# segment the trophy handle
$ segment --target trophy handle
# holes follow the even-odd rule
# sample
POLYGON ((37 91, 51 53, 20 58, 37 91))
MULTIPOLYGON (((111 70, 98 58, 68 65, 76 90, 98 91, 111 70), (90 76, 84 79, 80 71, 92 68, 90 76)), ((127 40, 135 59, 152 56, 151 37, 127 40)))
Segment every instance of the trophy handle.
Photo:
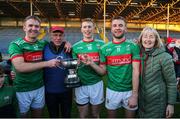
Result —
MULTIPOLYGON (((63 60, 62 56, 57 56, 56 59, 62 61, 63 60)), ((63 65, 61 65, 57 66, 57 67, 64 70, 66 68, 61 66, 63 65)))
POLYGON ((61 62, 61 64, 62 65, 56 66, 61 69, 66 69, 67 67, 63 65, 65 64, 62 64, 64 61, 70 61, 77 60, 78 63, 76 68, 75 69, 81 68, 85 66, 87 66, 79 59, 63 59, 63 57, 62 56, 58 56, 55 58, 61 62))

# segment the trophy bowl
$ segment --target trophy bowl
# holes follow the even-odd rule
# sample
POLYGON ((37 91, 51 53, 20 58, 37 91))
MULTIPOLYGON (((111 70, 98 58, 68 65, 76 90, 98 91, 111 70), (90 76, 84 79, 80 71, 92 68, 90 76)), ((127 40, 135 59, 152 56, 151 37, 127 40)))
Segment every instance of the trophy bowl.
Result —
POLYGON ((68 70, 68 72, 64 81, 65 87, 69 88, 73 88, 81 86, 81 83, 79 77, 77 75, 78 63, 78 59, 59 59, 61 63, 61 67, 60 65, 59 68, 63 69, 63 68, 68 70))
POLYGON ((61 63, 65 68, 77 68, 78 62, 78 60, 76 59, 64 59, 66 60, 62 60, 61 63))

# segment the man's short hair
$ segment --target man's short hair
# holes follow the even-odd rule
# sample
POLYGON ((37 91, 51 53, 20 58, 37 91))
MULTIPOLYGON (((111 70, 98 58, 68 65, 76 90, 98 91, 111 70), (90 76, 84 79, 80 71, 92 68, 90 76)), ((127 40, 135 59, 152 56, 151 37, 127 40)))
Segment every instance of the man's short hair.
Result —
POLYGON ((111 22, 112 24, 112 21, 116 20, 120 20, 124 21, 124 22, 127 27, 127 22, 125 18, 121 16, 116 16, 112 18, 111 22))
POLYGON ((92 22, 94 26, 95 24, 92 18, 84 18, 83 20, 82 18, 81 25, 82 27, 82 23, 85 22, 92 22))
POLYGON ((31 16, 27 16, 24 20, 24 24, 27 20, 32 19, 37 20, 40 24, 41 22, 41 21, 39 17, 33 15, 29 15, 31 16))

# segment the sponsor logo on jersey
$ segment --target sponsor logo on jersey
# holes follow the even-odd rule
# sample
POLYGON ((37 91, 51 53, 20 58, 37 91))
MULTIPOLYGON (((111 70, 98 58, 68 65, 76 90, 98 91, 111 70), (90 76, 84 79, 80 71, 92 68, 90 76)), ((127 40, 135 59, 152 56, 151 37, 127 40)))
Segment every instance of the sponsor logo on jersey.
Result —
POLYGON ((131 64, 132 60, 132 55, 130 54, 126 54, 124 55, 113 56, 109 56, 105 57, 107 58, 107 64, 110 65, 119 66, 120 65, 131 64))
POLYGON ((5 100, 9 100, 11 98, 9 96, 5 96, 4 99, 5 100))
POLYGON ((86 46, 88 50, 92 50, 92 44, 87 44, 86 46))
POLYGON ((88 46, 88 48, 87 46, 88 50, 92 50, 92 46, 88 46))
POLYGON ((27 49, 32 49, 28 46, 25 46, 22 48, 27 49))
POLYGON ((112 51, 111 47, 110 49, 109 47, 107 50, 106 48, 106 52, 108 52, 112 51))
POLYGON ((34 61, 32 62, 36 61, 34 62, 38 61, 42 61, 42 51, 38 51, 36 52, 28 52, 23 54, 24 58, 26 62, 31 62, 34 61))
POLYGON ((96 44, 96 46, 99 50, 101 46, 100 44, 96 44))
MULTIPOLYGON (((94 62, 99 62, 100 61, 99 57, 99 53, 97 52, 92 52, 94 53, 90 52, 92 53, 85 53, 92 58, 94 62)), ((83 60, 82 54, 78 54, 78 58, 81 60, 83 60)))
POLYGON ((36 44, 33 46, 35 50, 38 50, 39 48, 40 47, 36 44))
POLYGON ((78 50, 82 50, 84 48, 82 47, 77 47, 78 50))
POLYGON ((5 95, 4 100, 5 103, 10 102, 10 96, 6 96, 5 95))

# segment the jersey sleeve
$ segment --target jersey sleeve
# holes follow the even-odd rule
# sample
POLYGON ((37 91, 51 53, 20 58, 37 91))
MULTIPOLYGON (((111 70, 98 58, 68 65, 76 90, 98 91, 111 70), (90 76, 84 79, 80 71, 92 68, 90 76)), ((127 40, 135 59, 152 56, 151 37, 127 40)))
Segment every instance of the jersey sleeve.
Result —
POLYGON ((132 57, 133 61, 140 61, 140 49, 138 45, 134 43, 132 45, 132 57))
POLYGON ((16 57, 20 57, 24 54, 23 53, 20 47, 16 44, 15 43, 11 43, 9 47, 8 51, 10 55, 11 60, 12 59, 16 57))
POLYGON ((100 64, 106 64, 106 60, 105 53, 103 48, 102 47, 99 51, 100 59, 100 64))
POLYGON ((72 51, 72 58, 76 59, 77 57, 78 59, 77 54, 76 52, 75 54, 75 48, 73 46, 72 51))

